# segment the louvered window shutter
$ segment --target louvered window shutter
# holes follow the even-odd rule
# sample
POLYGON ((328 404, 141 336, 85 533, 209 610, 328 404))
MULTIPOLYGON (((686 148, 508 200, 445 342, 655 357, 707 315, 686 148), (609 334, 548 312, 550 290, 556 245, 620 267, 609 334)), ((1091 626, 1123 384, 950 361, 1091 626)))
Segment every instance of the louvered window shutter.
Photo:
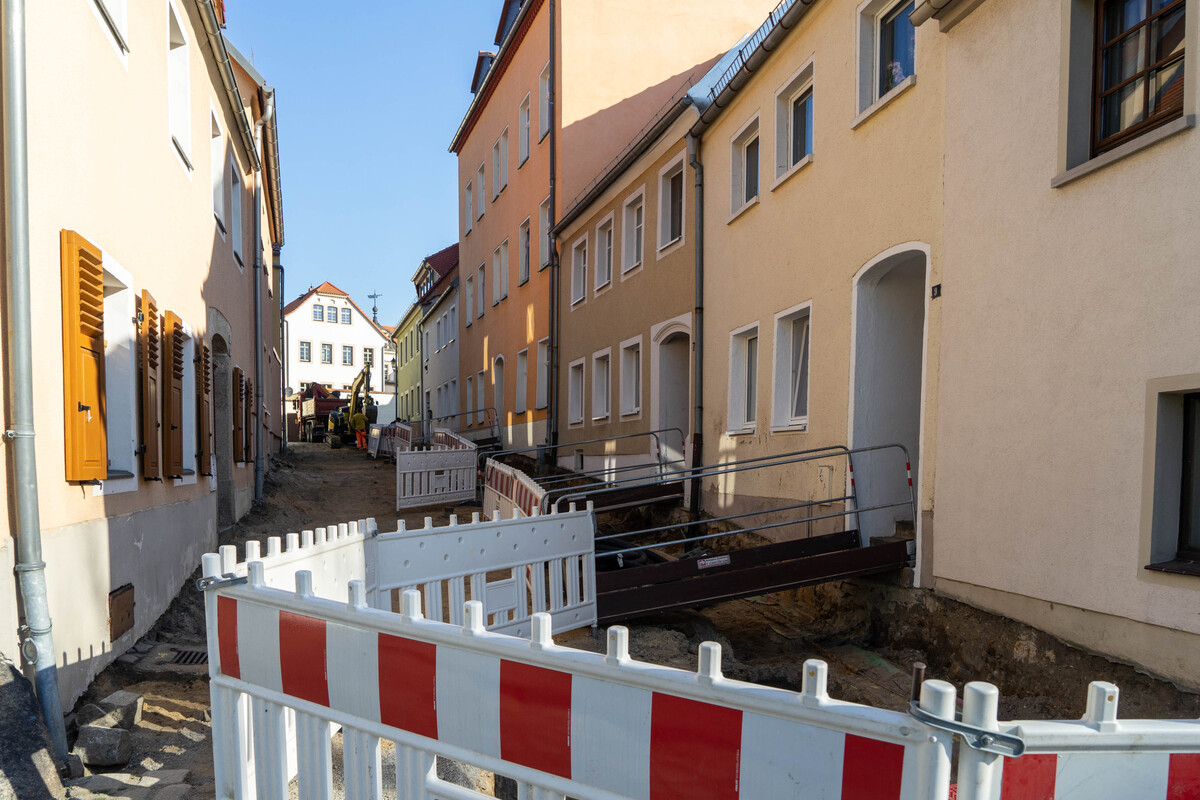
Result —
POLYGON ((211 421, 212 406, 211 361, 210 349, 206 344, 200 343, 200 350, 197 379, 198 441, 198 450, 199 458, 198 471, 200 475, 211 475, 212 430, 211 421))
POLYGON ((249 462, 253 461, 253 451, 254 433, 256 422, 256 415, 254 409, 255 404, 252 381, 246 380, 244 408, 245 408, 244 445, 245 461, 249 462))
POLYGON ((144 480, 161 480, 160 423, 159 419, 161 407, 159 380, 160 341, 158 311, 154 298, 144 289, 139 299, 139 353, 141 396, 141 429, 142 475, 144 480))
POLYGON ((168 477, 179 477, 183 475, 182 403, 184 364, 184 347, 186 338, 182 322, 174 312, 168 311, 164 315, 163 338, 164 373, 163 402, 163 458, 165 473, 168 477))
POLYGON ((232 391, 233 409, 233 453, 235 461, 244 461, 244 381, 243 370, 239 367, 235 367, 233 371, 232 391))
POLYGON ((104 480, 107 476, 107 456, 103 302, 104 298, 102 258, 99 249, 73 231, 62 230, 61 235, 61 262, 64 392, 65 479, 69 481, 104 480))

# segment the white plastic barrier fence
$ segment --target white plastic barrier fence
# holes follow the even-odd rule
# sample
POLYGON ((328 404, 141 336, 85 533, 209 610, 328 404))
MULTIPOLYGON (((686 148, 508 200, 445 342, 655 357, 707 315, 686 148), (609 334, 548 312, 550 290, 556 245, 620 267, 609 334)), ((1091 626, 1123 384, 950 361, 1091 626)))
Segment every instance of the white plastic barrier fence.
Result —
MULTIPOLYGON (((362 583, 351 582, 346 603, 315 598, 308 572, 297 572, 294 593, 266 586, 261 564, 250 564, 248 585, 215 584, 206 596, 217 798, 286 798, 290 762, 300 765, 300 798, 332 798, 333 769, 329 738, 335 725, 344 731, 346 798, 382 798, 381 739, 396 743, 396 796, 416 800, 482 798, 436 778, 435 757, 457 759, 516 779, 523 797, 592 800, 683 798, 774 800, 781 798, 842 798, 846 800, 944 800, 948 797, 952 737, 901 714, 828 698, 825 663, 806 661, 801 693, 743 683, 722 677, 720 645, 703 643, 695 673, 632 661, 625 628, 609 628, 607 656, 555 646, 548 614, 537 614, 530 640, 485 631, 482 604, 467 602, 464 628, 422 619, 419 592, 405 591, 400 616, 369 608, 362 583), (293 714, 299 735, 293 749, 284 733, 286 717, 293 714)), ((942 719, 954 719, 955 687, 929 680, 922 687, 921 708, 942 719)), ((204 558, 204 574, 215 578, 221 569, 219 556, 204 558)))
POLYGON ((378 530, 374 517, 287 534, 283 537, 268 537, 265 554, 259 541, 248 541, 245 545, 245 561, 237 562, 236 547, 226 545, 219 549, 223 574, 246 577, 248 563, 257 561, 263 564, 265 585, 280 588, 293 586, 296 572, 303 570, 310 572, 315 594, 329 598, 344 596, 350 580, 365 581, 368 587, 375 585, 375 561, 371 541, 378 530))
POLYGON ((502 517, 510 517, 515 509, 525 516, 537 514, 546 491, 524 472, 489 458, 485 466, 483 507, 485 513, 499 512, 502 517))
POLYGON ((998 690, 991 683, 968 683, 963 692, 963 722, 981 729, 1019 737, 1025 754, 1014 758, 962 746, 958 764, 958 800, 1200 800, 1200 720, 1121 720, 1117 719, 1118 687, 1108 682, 1094 682, 1089 686, 1085 716, 1081 720, 997 722, 998 690))
POLYGON ((374 458, 383 457, 389 459, 397 452, 410 449, 411 435, 411 430, 396 421, 386 425, 374 424, 370 426, 368 437, 368 452, 374 458), (407 438, 401 438, 402 432, 407 432, 407 438))
POLYGON ((590 505, 586 511, 540 516, 482 521, 476 512, 470 523, 460 525, 453 515, 449 526, 434 528, 428 517, 424 529, 407 531, 402 520, 396 533, 378 535, 374 540, 378 599, 369 600, 374 608, 390 608, 387 600, 394 590, 421 589, 429 617, 463 625, 463 603, 469 598, 481 602, 487 629, 519 636, 529 636, 531 613, 550 612, 555 633, 593 625, 597 622, 593 544, 595 521, 590 505))
POLYGON ((476 445, 448 431, 439 430, 434 433, 434 443, 428 449, 397 452, 397 510, 435 504, 443 504, 474 500, 476 491, 476 445))

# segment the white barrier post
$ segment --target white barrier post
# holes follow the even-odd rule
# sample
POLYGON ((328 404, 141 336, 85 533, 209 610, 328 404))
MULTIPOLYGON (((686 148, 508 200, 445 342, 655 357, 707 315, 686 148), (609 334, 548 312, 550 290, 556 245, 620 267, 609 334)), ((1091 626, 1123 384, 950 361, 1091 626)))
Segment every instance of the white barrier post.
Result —
MULTIPOLYGON (((936 750, 936 758, 933 764, 927 767, 922 763, 917 790, 915 798, 943 798, 948 797, 952 762, 953 735, 929 729, 927 736, 929 742, 936 750)), ((954 721, 956 706, 956 688, 950 683, 939 680, 927 680, 921 684, 919 704, 922 710, 943 719, 954 721)))
MULTIPOLYGON (((998 800, 1000 793, 998 765, 1002 755, 974 749, 963 743, 960 750, 958 765, 958 800, 998 800)), ((999 691, 994 685, 984 682, 971 682, 964 687, 962 720, 964 724, 991 731, 998 731, 998 707, 999 691)))

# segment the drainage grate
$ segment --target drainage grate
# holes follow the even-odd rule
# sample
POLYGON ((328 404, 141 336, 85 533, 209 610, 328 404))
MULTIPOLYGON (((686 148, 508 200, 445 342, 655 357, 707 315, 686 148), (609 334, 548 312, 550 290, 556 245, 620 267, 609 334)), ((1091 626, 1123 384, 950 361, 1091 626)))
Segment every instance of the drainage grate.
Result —
POLYGON ((187 650, 175 648, 174 655, 168 663, 170 664, 191 666, 200 665, 204 665, 208 663, 208 653, 204 650, 187 650))

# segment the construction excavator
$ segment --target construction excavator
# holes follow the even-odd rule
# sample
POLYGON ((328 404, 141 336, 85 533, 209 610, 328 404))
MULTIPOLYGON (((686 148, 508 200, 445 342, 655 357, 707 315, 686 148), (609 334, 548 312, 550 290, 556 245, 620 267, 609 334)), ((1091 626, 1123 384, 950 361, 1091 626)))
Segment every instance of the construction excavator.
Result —
POLYGON ((327 440, 332 448, 355 442, 355 434, 351 421, 356 413, 360 412, 364 413, 370 425, 378 420, 378 409, 369 393, 371 376, 371 365, 365 365, 352 384, 350 392, 350 399, 348 404, 330 412, 327 425, 327 440))

